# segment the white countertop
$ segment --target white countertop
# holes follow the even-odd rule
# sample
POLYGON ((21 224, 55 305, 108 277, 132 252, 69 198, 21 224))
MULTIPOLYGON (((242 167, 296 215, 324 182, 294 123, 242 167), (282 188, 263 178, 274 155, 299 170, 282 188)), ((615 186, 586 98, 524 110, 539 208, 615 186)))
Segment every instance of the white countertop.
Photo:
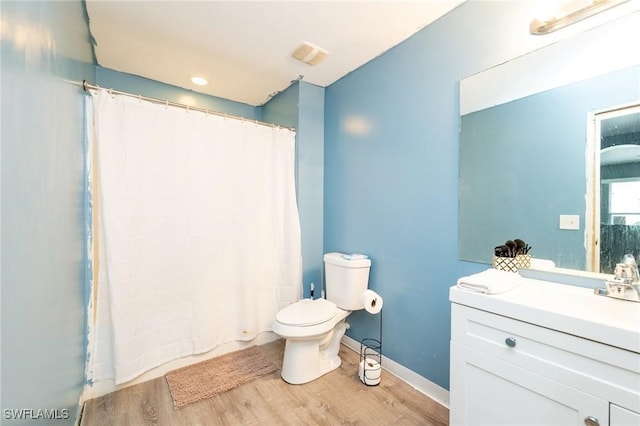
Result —
POLYGON ((596 295, 591 289, 520 277, 522 284, 516 288, 500 294, 485 294, 461 289, 456 286, 450 288, 450 302, 475 308, 588 339, 635 352, 640 354, 640 303, 596 295))

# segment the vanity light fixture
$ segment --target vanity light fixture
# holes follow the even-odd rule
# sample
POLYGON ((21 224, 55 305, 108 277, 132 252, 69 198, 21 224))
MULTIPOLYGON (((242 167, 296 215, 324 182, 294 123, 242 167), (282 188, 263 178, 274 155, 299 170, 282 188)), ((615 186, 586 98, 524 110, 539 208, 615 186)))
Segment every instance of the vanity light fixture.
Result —
POLYGON ((197 85, 199 85, 203 86, 208 84, 208 80, 205 77, 201 76, 192 76, 191 78, 191 82, 197 85))
POLYGON ((621 4, 630 0, 575 0, 555 1, 543 0, 539 2, 545 7, 544 15, 533 20, 530 25, 530 33, 537 35, 541 35, 553 32, 621 4))

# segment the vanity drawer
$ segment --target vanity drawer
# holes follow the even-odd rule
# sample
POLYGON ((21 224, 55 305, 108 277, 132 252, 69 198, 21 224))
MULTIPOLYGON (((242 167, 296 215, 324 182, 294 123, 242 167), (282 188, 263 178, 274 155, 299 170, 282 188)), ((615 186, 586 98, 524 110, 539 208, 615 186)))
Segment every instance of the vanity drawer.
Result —
POLYGON ((578 337, 510 318, 454 303, 452 307, 452 341, 554 380, 558 381, 636 412, 640 412, 640 354, 578 337))

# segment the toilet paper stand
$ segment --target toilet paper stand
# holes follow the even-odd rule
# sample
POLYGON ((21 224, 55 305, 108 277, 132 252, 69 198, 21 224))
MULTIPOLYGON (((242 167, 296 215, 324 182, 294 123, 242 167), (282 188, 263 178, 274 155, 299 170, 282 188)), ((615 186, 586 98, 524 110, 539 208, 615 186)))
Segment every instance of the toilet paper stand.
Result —
POLYGON ((362 382, 368 386, 375 386, 379 385, 381 379, 382 361, 382 312, 379 312, 380 318, 379 339, 371 338, 365 338, 361 341, 360 350, 359 377, 362 382))

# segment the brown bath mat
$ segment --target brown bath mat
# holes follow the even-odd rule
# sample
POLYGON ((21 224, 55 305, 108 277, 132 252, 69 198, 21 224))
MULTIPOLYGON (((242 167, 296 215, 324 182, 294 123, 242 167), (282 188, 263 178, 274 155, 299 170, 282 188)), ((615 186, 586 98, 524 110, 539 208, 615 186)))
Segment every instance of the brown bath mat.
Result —
POLYGON ((187 405, 204 399, 209 398, 277 370, 276 366, 265 358, 259 347, 254 346, 249 348, 227 354, 198 363, 171 371, 165 375, 174 404, 174 411, 187 405))

